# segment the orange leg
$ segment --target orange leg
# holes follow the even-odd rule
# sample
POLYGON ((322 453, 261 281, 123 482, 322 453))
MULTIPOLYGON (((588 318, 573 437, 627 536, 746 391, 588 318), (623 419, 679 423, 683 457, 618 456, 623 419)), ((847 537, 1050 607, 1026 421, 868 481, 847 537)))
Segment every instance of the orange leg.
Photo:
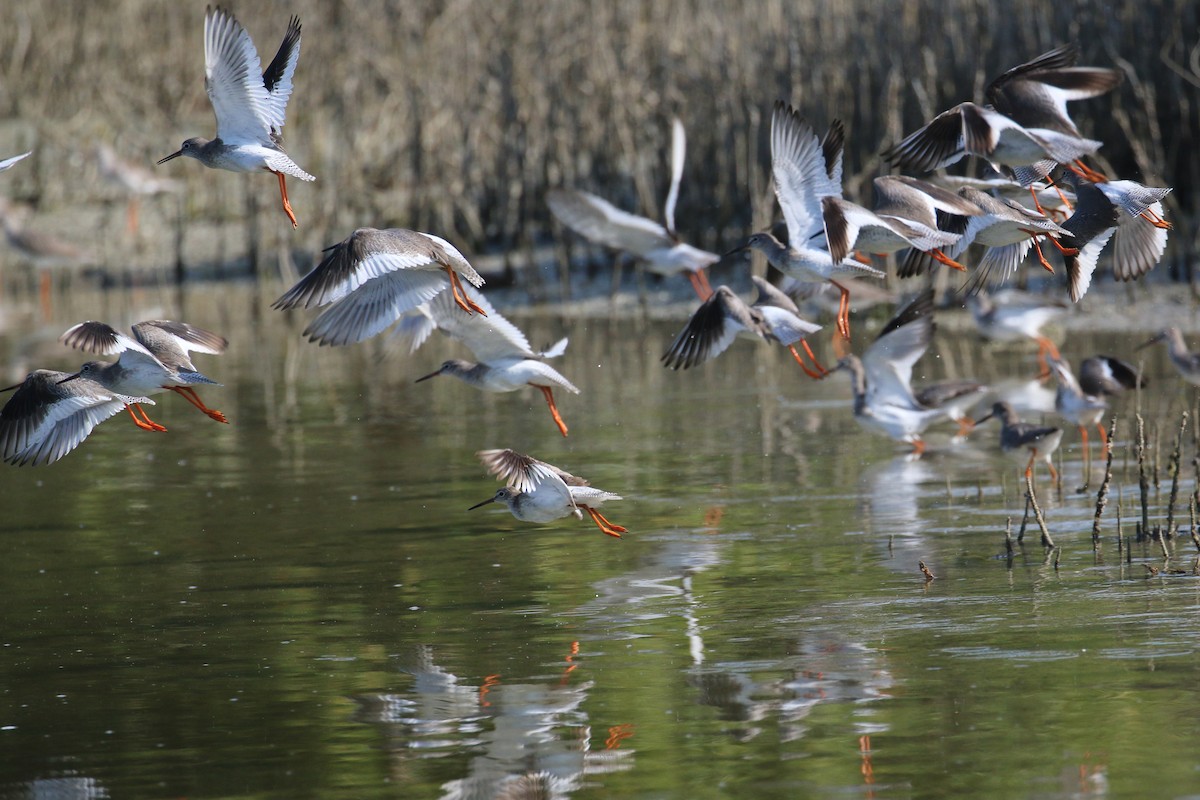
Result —
POLYGON ((623 533, 623 532, 627 532, 627 528, 612 523, 597 510, 595 509, 591 509, 595 514, 606 526, 615 531, 623 533))
POLYGON ((1058 483, 1058 474, 1052 462, 1047 458, 1047 467, 1049 471, 1051 477, 1052 483, 1058 483))
POLYGON ((1097 429, 1102 445, 1106 447, 1108 443, 1108 434, 1102 423, 1098 422, 1097 425, 1097 429))
POLYGON ((1032 197, 1035 209, 1041 214, 1046 215, 1046 211, 1042 206, 1038 198, 1037 191, 1032 185, 1029 189, 1032 197))
POLYGON ((964 416, 955 421, 959 424, 957 435, 964 438, 974 431, 975 421, 968 416, 964 416))
POLYGON ((1108 181, 1107 177, 1103 174, 1091 168, 1080 159, 1076 159, 1072 165, 1077 169, 1072 170, 1095 183, 1103 183, 1108 181))
POLYGON ((125 407, 137 427, 144 430, 162 432, 168 430, 163 426, 150 420, 146 414, 145 410, 138 404, 132 404, 125 407), (140 420, 134 410, 141 412, 142 417, 140 420))
POLYGON ((839 332, 846 341, 850 340, 849 315, 849 290, 843 285, 831 279, 830 283, 840 290, 839 308, 837 316, 837 325, 839 332))
POLYGON ((935 248, 927 252, 934 260, 959 271, 966 271, 966 267, 942 253, 940 249, 935 248))
POLYGON ((702 302, 707 300, 712 296, 713 291, 708 281, 705 268, 697 271, 687 273, 687 276, 692 285, 694 290, 702 302))
MULTIPOLYGON (((1039 355, 1043 357, 1045 353, 1049 353, 1051 357, 1057 360, 1061 359, 1061 355, 1053 341, 1044 336, 1038 336, 1036 340, 1039 346, 1039 355)), ((1048 370, 1048 365, 1046 365, 1048 370)))
POLYGON ((1173 228, 1172 224, 1167 221, 1149 209, 1140 215, 1140 216, 1150 222, 1151 224, 1160 229, 1169 230, 1173 228))
POLYGON ((298 228, 298 222, 294 214, 287 195, 285 174, 274 170, 268 170, 277 176, 282 200, 283 209, 291 222, 294 229, 298 228))
MULTIPOLYGON (((1072 204, 1057 183, 1051 182, 1050 185, 1054 188, 1060 199, 1067 213, 1072 213, 1073 209, 1072 204)), ((1037 203, 1036 192, 1034 192, 1035 205, 1037 203)))
MULTIPOLYGON (((1039 230, 1026 230, 1022 228, 1027 234, 1033 236, 1033 243, 1037 243, 1037 236, 1045 236, 1046 241, 1050 242, 1058 251, 1064 255, 1079 255, 1079 247, 1068 247, 1058 240, 1058 236, 1050 236, 1043 233, 1039 230)), ((1038 249, 1038 255, 1043 253, 1038 249)), ((1049 271, 1054 272, 1054 270, 1049 271)))
POLYGON ((566 437, 568 434, 568 429, 561 417, 556 407, 550 387, 540 385, 536 387, 541 390, 544 395, 555 422, 559 429, 562 436, 566 437))
POLYGON ((1038 354, 1037 358, 1041 368, 1039 375, 1037 376, 1039 380, 1045 380, 1050 376, 1051 371, 1047 362, 1047 354, 1056 360, 1061 360, 1061 355, 1056 346, 1048 337, 1039 335, 1036 339, 1038 346, 1038 354))
POLYGON ((923 439, 917 438, 912 442, 913 448, 911 455, 920 457, 926 451, 926 444, 923 439))
POLYGON ((808 367, 794 346, 789 345, 788 348, 797 362, 808 377, 817 380, 824 378, 827 373, 822 367, 822 372, 815 372, 808 367))
POLYGON ((1083 425, 1078 426, 1081 436, 1083 452, 1083 460, 1084 478, 1085 484, 1091 471, 1091 459, 1089 443, 1089 438, 1087 430, 1083 425))
POLYGON ((176 392, 186 400, 211 418, 217 421, 228 424, 228 420, 223 413, 217 410, 208 408, 200 399, 194 389, 190 387, 170 386, 164 387, 170 390, 176 392))
POLYGON ((1039 263, 1043 266, 1043 268, 1052 274, 1054 273, 1054 268, 1046 259, 1040 247, 1040 245, 1036 237, 1033 240, 1033 245, 1036 252, 1039 263))
POLYGON ((628 531, 624 527, 610 525, 594 508, 586 506, 578 506, 588 514, 603 533, 616 538, 621 538, 621 533, 628 531))
POLYGON ((130 200, 127 207, 127 231, 130 236, 136 236, 139 226, 139 215, 140 199, 138 195, 134 195, 130 200))
POLYGON ((50 273, 46 268, 39 270, 39 292, 40 304, 43 321, 49 322, 52 315, 51 293, 52 283, 50 273))
POLYGON ((451 266, 445 266, 444 268, 449 278, 453 297, 457 305, 464 310, 467 314, 478 313, 486 318, 486 311, 467 296, 465 291, 457 274, 451 266))
POLYGON ((805 339, 801 339, 801 345, 815 367, 822 373, 822 377, 828 374, 829 371, 821 365, 805 339))

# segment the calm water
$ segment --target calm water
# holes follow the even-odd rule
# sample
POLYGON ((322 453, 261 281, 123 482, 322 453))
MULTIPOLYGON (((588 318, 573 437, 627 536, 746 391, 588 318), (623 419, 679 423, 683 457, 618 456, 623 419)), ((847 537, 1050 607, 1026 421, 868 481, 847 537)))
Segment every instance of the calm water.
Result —
MULTIPOLYGON (((559 438, 538 392, 486 397, 451 379, 411 382, 460 349, 438 337, 412 358, 375 343, 344 350, 317 349, 297 336, 305 319, 274 314, 247 288, 197 289, 183 313, 154 294, 81 297, 46 329, 14 319, 0 340, 7 367, 67 367, 82 360, 52 341, 71 322, 105 313, 112 322, 167 314, 230 333, 231 353, 197 360, 226 387, 201 392, 234 423, 219 426, 172 395, 150 411, 170 432, 151 435, 115 417, 61 463, 0 473, 0 609, 0 797, 465 797, 1183 797, 1200 793, 1200 581, 1190 574, 1147 577, 1146 564, 1164 564, 1156 544, 1118 553, 1114 504, 1120 496, 1125 534, 1132 533, 1137 479, 1126 459, 1127 423, 1100 553, 1090 539, 1098 471, 1085 495, 1078 435, 1066 434, 1064 496, 1039 472, 1050 530, 1062 550, 1047 557, 1033 532, 1011 559, 1005 558, 1004 525, 1024 509, 1015 464, 994 454, 997 429, 983 428, 963 445, 933 436, 933 453, 919 462, 854 424, 845 377, 809 382, 784 352, 742 341, 716 363, 686 374, 662 370, 657 360, 679 325, 538 318, 521 321, 536 343, 572 336, 560 369, 584 390, 558 399, 572 437, 559 438), (607 516, 631 531, 618 541, 579 521, 527 526, 494 506, 465 511, 498 488, 472 454, 494 446, 529 452, 624 495, 607 516), (925 585, 919 559, 938 576, 925 585)), ((928 377, 1032 375, 1031 352, 980 349, 971 336, 942 334, 925 363, 928 377)), ((1146 358, 1156 391, 1145 398, 1149 425, 1169 440, 1190 397, 1154 350, 1146 358)), ((1076 360, 1099 350, 1130 354, 1130 339, 1074 335, 1063 351, 1076 360)), ((1167 570, 1190 570, 1196 553, 1185 536, 1167 570)), ((1162 517, 1168 489, 1164 444, 1153 515, 1162 517)))

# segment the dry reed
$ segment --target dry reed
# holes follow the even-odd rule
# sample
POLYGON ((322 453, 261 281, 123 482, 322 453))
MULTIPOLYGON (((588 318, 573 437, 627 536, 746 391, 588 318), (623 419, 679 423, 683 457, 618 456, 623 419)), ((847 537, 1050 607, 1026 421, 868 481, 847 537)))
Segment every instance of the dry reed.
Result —
MULTIPOLYGON (((886 170, 877 152, 945 107, 980 95, 987 79, 1064 41, 1079 40, 1085 64, 1120 66, 1128 78, 1113 96, 1077 104, 1075 114, 1086 134, 1106 141, 1098 164, 1115 174, 1177 187, 1168 212, 1186 229, 1200 175, 1200 160, 1193 158, 1192 132, 1200 129, 1200 60, 1187 36, 1200 27, 1200 6, 1184 0, 1055 3, 983 0, 878 4, 872 0, 729 3, 719 0, 659 3, 448 0, 420 4, 381 0, 237 2, 233 9, 269 58, 292 12, 305 24, 302 52, 285 135, 290 151, 319 181, 291 193, 303 227, 290 246, 311 250, 341 239, 356 225, 399 225, 440 232, 471 251, 495 250, 519 261, 556 234, 542 199, 550 186, 592 189, 631 211, 654 212, 664 194, 669 117, 681 115, 689 133, 689 152, 678 216, 683 234, 696 244, 718 249, 775 214, 769 192, 767 132, 770 105, 780 97, 796 103, 818 128, 837 116, 848 124, 847 192, 869 198, 870 179, 886 170)), ((0 33, 0 139, 7 153, 35 147, 34 162, 6 177, 6 192, 54 209, 87 199, 92 171, 89 143, 102 140, 147 163, 174 150, 186 135, 213 135, 212 115, 202 85, 202 5, 139 0, 80 2, 19 0, 7 5, 0 33)), ((187 219, 238 222, 246 210, 234 178, 178 162, 158 169, 187 182, 187 219)), ((1180 264, 1192 255, 1185 236, 1172 239, 1180 264)), ((261 180, 259 203, 271 198, 271 181, 261 180)))

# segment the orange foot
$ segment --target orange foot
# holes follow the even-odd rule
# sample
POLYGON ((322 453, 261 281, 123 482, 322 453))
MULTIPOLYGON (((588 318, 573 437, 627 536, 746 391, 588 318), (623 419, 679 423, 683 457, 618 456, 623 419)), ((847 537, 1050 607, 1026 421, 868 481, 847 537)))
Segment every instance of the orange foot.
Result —
POLYGON ((149 419, 144 409, 139 404, 132 404, 125 407, 137 427, 144 430, 159 432, 165 432, 167 429, 163 426, 149 419), (142 414, 140 420, 135 411, 135 409, 142 414))

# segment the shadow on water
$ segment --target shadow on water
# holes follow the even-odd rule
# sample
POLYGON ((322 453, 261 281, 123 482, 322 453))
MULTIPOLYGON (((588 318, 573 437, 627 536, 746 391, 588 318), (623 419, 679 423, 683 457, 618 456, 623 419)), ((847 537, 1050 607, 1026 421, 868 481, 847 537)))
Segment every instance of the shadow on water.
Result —
MULTIPOLYGON (((1043 796, 1186 794, 1194 785, 1200 599, 1186 533, 1171 542, 1174 557, 1165 565, 1157 543, 1133 541, 1139 481, 1124 424, 1098 550, 1090 535, 1103 459, 1094 458, 1086 494, 1080 443, 1070 430, 1058 460, 1064 492, 1039 473, 1039 494, 1058 551, 1044 552, 1033 527, 1009 556, 1003 532, 1025 509, 1018 467, 996 453, 997 429, 982 428, 964 442, 937 433, 920 461, 855 425, 844 380, 807 381, 784 351, 740 342, 714 363, 676 374, 658 362, 679 324, 530 314, 520 320, 535 343, 572 337, 558 368, 583 390, 559 401, 572 437, 561 439, 536 391, 486 396, 457 381, 412 382, 458 351, 436 338, 411 357, 379 340, 335 352, 300 340, 304 316, 254 312, 265 291, 202 286, 189 296, 186 319, 230 336, 229 354, 198 359, 224 386, 203 393, 233 421, 219 426, 171 396, 155 407, 169 434, 149 434, 115 417, 57 465, 5 470, 1 484, 4 605, 0 650, 0 797, 231 796, 414 797, 1043 796), (527 451, 624 495, 611 515, 631 531, 618 541, 571 517, 547 526, 525 525, 498 508, 466 511, 497 488, 472 453, 496 446, 527 451)), ((57 333, 83 318, 121 323, 170 314, 171 300, 147 293, 72 294, 45 327, 11 311, 0 341, 9 369, 77 368, 79 357, 55 344, 57 333)), ((1170 482, 1165 469, 1180 412, 1195 402, 1155 351, 1145 361, 1156 390, 1141 397, 1160 481, 1150 486, 1153 522, 1161 524, 1170 482)), ((1033 375, 1033 354, 1018 348, 985 351, 947 324, 919 379, 973 374, 992 383, 1033 375)), ((1129 351, 1130 336, 1072 331, 1069 354, 1129 351)), ((1189 438, 1180 485, 1182 523, 1194 485, 1189 438)), ((1136 398, 1114 404, 1125 420, 1136 398)))

